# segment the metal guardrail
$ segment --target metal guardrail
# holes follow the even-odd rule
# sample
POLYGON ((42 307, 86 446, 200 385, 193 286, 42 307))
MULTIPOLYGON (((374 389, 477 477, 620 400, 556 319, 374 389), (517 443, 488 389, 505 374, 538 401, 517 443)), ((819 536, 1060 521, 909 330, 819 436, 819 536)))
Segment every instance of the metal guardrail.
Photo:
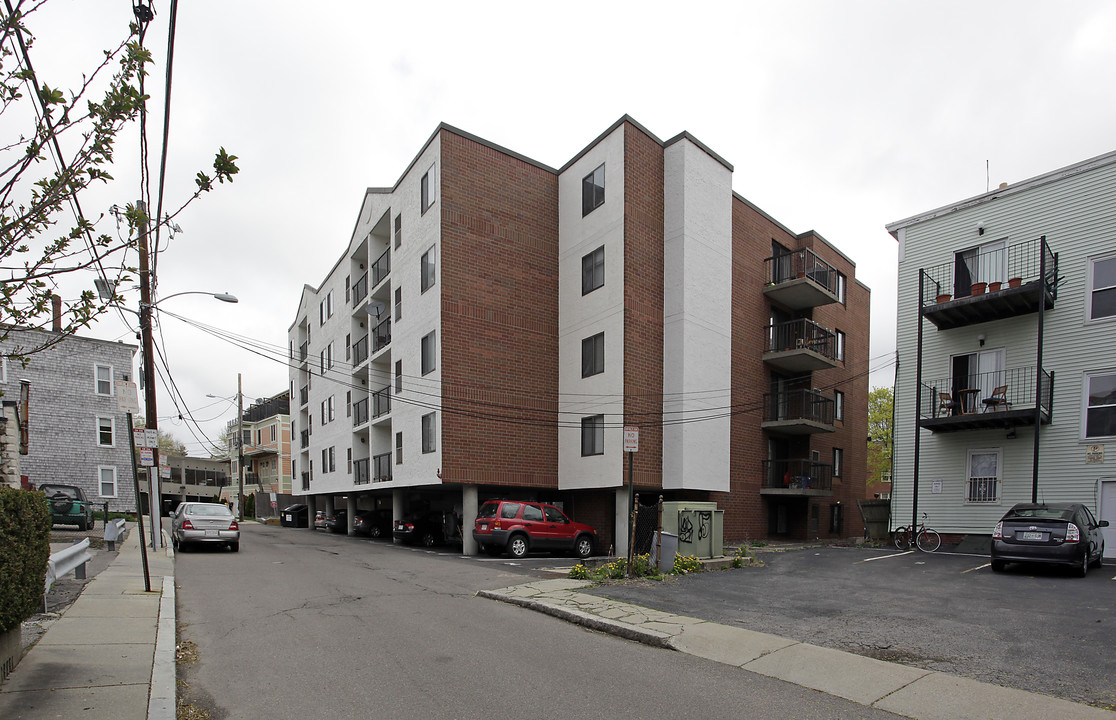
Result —
POLYGON ((770 284, 775 285, 799 278, 806 277, 836 295, 838 291, 838 277, 842 274, 809 248, 802 248, 765 259, 765 276, 770 284))
POLYGON ((75 540, 72 546, 56 553, 50 555, 45 581, 44 598, 44 612, 47 612, 47 595, 55 582, 69 573, 74 571, 76 579, 85 579, 85 563, 92 559, 88 551, 90 544, 89 538, 84 538, 79 541, 75 540))
POLYGON ((117 519, 105 522, 103 538, 106 541, 108 550, 115 551, 115 542, 122 541, 126 533, 125 521, 122 517, 117 519))
POLYGON ((965 297, 972 295, 972 285, 977 282, 998 283, 1004 288, 1041 279, 1040 267, 1045 266, 1047 284, 1053 297, 1057 295, 1057 258, 1044 237, 1001 247, 993 247, 976 253, 969 257, 957 258, 950 262, 919 269, 924 278, 920 307, 935 304, 938 295, 950 295, 954 298, 965 297))

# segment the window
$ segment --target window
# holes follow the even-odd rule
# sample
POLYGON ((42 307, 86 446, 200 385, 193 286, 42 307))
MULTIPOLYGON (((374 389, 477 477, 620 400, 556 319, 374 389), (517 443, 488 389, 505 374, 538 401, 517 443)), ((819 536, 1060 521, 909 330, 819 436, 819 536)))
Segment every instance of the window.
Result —
POLYGON ((583 340, 582 349, 582 378, 587 377, 604 372, 604 333, 602 332, 583 340))
POLYGON ((114 447, 114 418, 110 417, 97 417, 98 437, 98 445, 105 447, 114 447))
POLYGON ((604 453, 604 415, 595 415, 583 418, 581 422, 582 442, 582 456, 600 455, 604 453))
POLYGON ((352 394, 351 391, 346 391, 346 417, 350 417, 352 412, 352 403, 351 398, 352 394))
POLYGON ((347 468, 346 472, 351 475, 353 467, 352 464, 352 448, 347 448, 346 467, 347 468))
POLYGON ((321 302, 319 315, 320 325, 324 325, 324 322, 331 317, 332 317, 334 309, 333 304, 333 293, 331 289, 321 302))
POLYGON ((324 375, 326 367, 326 359, 325 350, 320 351, 320 374, 324 375))
POLYGON ((436 413, 430 413, 422 416, 421 420, 422 438, 422 453, 430 453, 436 451, 436 430, 435 425, 436 413))
POLYGON ((968 451, 968 477, 966 493, 966 503, 995 503, 999 501, 999 487, 1000 449, 982 449, 968 451))
POLYGON ((1087 320, 1095 320, 1116 317, 1116 255, 1111 254, 1103 258, 1090 258, 1087 280, 1088 285, 1087 304, 1087 320))
POLYGON ((395 361, 395 393, 398 394, 402 392, 403 386, 402 361, 395 361))
POLYGON ((397 250, 401 247, 402 237, 401 215, 397 215, 394 220, 394 246, 397 250))
POLYGON ((345 302, 348 303, 351 301, 351 276, 346 276, 345 281, 345 302))
POLYGON ((435 278, 435 263, 434 252, 435 248, 433 246, 421 255, 421 292, 425 292, 434 284, 435 278))
POLYGON ((979 282, 987 283, 1005 280, 1007 260, 1006 239, 1001 239, 955 253, 954 274, 954 297, 965 297, 972 294, 972 284, 979 282))
POLYGON ((843 455, 843 448, 833 448, 833 477, 840 477, 842 473, 843 455))
POLYGON ((396 464, 402 464, 403 460, 403 434, 401 431, 396 433, 395 442, 396 460, 396 464))
POLYGON ((847 277, 841 273, 836 273, 836 295, 839 303, 844 304, 846 303, 847 284, 847 277))
POLYGON ((111 366, 95 365, 95 391, 97 395, 113 396, 113 369, 111 366))
POLYGON ((277 429, 277 425, 271 425, 269 428, 269 442, 276 442, 277 429))
POLYGON ((321 452, 322 457, 321 468, 322 472, 328 472, 328 448, 323 448, 321 452))
POLYGON ((3 384, 7 382, 7 358, 3 356, 0 360, 0 384, 3 384))
POLYGON ((328 419, 331 423, 335 418, 335 397, 331 395, 327 400, 326 403, 328 414, 328 419))
POLYGON ((331 446, 328 450, 328 472, 335 472, 335 447, 331 446))
POLYGON ((98 467, 99 491, 100 497, 117 497, 117 488, 116 467, 98 467))
POLYGON ((432 332, 422 338, 421 343, 421 374, 425 375, 431 372, 436 368, 435 359, 436 347, 435 336, 435 332, 432 332))
POLYGON ((1100 438, 1116 436, 1116 370, 1107 372, 1085 373, 1086 404, 1085 413, 1085 438, 1100 438))
POLYGON ((396 322, 400 321, 402 317, 402 299, 401 288, 395 288, 394 293, 394 303, 395 307, 394 312, 394 318, 396 322))
POLYGON ((262 429, 257 429, 256 434, 256 445, 259 446, 263 444, 263 440, 262 429))
POLYGON ((837 330, 835 332, 835 359, 839 361, 845 361, 846 334, 843 331, 837 330))
POLYGON ((583 281, 582 294, 584 295, 604 285, 604 245, 583 257, 583 281))
POLYGON ((844 421, 844 392, 840 391, 835 391, 834 415, 834 419, 838 421, 844 421))
POLYGON ((587 215, 605 202, 605 165, 602 164, 583 179, 582 187, 583 217, 587 215))
POLYGON ((436 168, 433 164, 426 173, 422 176, 420 186, 420 193, 421 211, 423 215, 434 202, 436 198, 436 168))
POLYGON ((524 521, 542 522, 544 519, 544 515, 540 506, 531 504, 529 504, 524 507, 523 516, 524 521))
POLYGON ((333 342, 330 342, 327 346, 325 351, 326 361, 326 368, 330 369, 334 366, 333 357, 333 342))

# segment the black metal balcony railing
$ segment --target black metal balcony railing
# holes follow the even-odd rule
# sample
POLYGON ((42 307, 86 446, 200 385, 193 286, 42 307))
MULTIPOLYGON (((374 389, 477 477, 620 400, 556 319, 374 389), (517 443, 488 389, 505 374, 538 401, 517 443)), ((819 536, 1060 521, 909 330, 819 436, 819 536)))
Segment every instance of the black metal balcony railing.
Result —
POLYGON ((840 274, 836 269, 807 247, 787 253, 770 257, 765 259, 765 275, 769 284, 775 285, 801 278, 806 278, 816 283, 834 295, 838 294, 838 278, 840 274))
POLYGON ((369 272, 371 276, 370 284, 374 289, 390 272, 390 248, 383 252, 379 258, 373 263, 369 272))
POLYGON ((310 490, 310 482, 311 480, 309 472, 301 472, 301 480, 302 490, 310 490))
POLYGON ((361 485, 368 484, 371 480, 369 472, 369 458, 354 460, 353 465, 354 485, 361 485))
POLYGON ((1032 366, 946 378, 923 382, 922 402, 919 413, 919 418, 932 420, 952 418, 958 421, 997 420, 1007 417, 1000 413, 1027 410, 1033 417, 1036 395, 1036 377, 1041 377, 1041 390, 1038 394, 1040 408, 1048 418, 1052 408, 1053 386, 1053 375, 1044 370, 1039 375, 1032 366), (993 397, 998 388, 1004 388, 1003 397, 993 397))
POLYGON ((305 342, 300 345, 299 350, 299 363, 307 361, 308 351, 308 342, 305 342))
POLYGON ((831 359, 836 359, 836 341, 834 333, 809 319, 800 319, 767 326, 765 353, 795 350, 811 350, 831 359))
POLYGON ((793 390, 779 393, 769 393, 764 395, 764 415, 763 422, 773 422, 791 420, 809 421, 832 426, 834 422, 835 401, 819 392, 811 390, 793 390))
POLYGON ((303 449, 308 448, 309 444, 309 430, 301 430, 300 433, 300 447, 303 449))
POLYGON ((386 482, 392 480, 392 472, 391 453, 389 452, 373 456, 373 480, 376 482, 386 482))
POLYGON ((377 418, 391 411, 391 403, 390 386, 386 386, 372 394, 372 417, 377 418))
POLYGON ((368 422, 369 418, 369 406, 368 399, 366 398, 354 403, 353 404, 353 426, 358 426, 368 422))
POLYGON ((1006 290, 1011 286, 1026 284, 1039 280, 1044 254, 1047 284, 1052 297, 1056 299, 1057 257, 1043 236, 1036 239, 998 248, 989 249, 970 255, 958 254, 953 261, 920 270, 924 277, 920 307, 935 304, 939 296, 948 295, 955 299, 973 295, 973 284, 985 283, 984 291, 1006 290))
POLYGON ((300 406, 304 406, 308 404, 308 398, 309 386, 307 385, 301 387, 299 393, 300 406))
POLYGON ((799 490, 832 490, 833 465, 805 459, 777 459, 763 461, 763 488, 799 490))
POLYGON ((368 335, 365 335, 354 343, 352 346, 353 354, 353 364, 354 368, 364 362, 369 357, 368 346, 368 335))
POLYGON ((352 286, 351 295, 351 303, 354 308, 358 307, 360 303, 368 294, 368 274, 364 273, 352 286))
POLYGON ((372 340, 372 353, 376 353, 391 342, 391 319, 387 318, 378 324, 370 333, 372 340))

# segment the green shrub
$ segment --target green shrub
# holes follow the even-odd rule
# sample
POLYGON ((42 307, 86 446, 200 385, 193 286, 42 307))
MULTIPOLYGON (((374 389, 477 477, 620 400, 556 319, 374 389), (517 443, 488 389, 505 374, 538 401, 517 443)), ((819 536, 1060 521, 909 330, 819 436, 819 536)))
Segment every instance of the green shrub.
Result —
POLYGON ((673 572, 677 574, 685 574, 698 572, 702 571, 703 567, 700 560, 694 555, 683 555, 679 554, 675 556, 673 566, 673 572))
POLYGON ((587 580, 590 576, 588 571, 584 564, 580 563, 572 567, 568 576, 571 579, 587 580))
POLYGON ((23 620, 32 615, 42 607, 45 579, 50 552, 50 538, 51 520, 47 502, 44 493, 5 488, 0 488, 0 632, 17 628, 23 620))

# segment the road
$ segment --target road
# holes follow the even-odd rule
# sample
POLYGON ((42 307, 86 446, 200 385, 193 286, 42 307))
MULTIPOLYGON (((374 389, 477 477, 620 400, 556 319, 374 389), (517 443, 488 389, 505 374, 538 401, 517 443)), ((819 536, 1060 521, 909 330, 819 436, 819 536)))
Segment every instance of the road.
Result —
POLYGON ((241 551, 209 550, 180 553, 175 557, 179 640, 196 643, 200 660, 180 667, 181 693, 194 704, 211 711, 213 720, 277 718, 380 717, 423 720, 515 718, 609 719, 665 717, 816 719, 883 719, 897 716, 725 665, 600 634, 522 608, 475 597, 478 589, 494 589, 528 581, 538 561, 517 565, 440 554, 312 531, 243 523, 241 551))

